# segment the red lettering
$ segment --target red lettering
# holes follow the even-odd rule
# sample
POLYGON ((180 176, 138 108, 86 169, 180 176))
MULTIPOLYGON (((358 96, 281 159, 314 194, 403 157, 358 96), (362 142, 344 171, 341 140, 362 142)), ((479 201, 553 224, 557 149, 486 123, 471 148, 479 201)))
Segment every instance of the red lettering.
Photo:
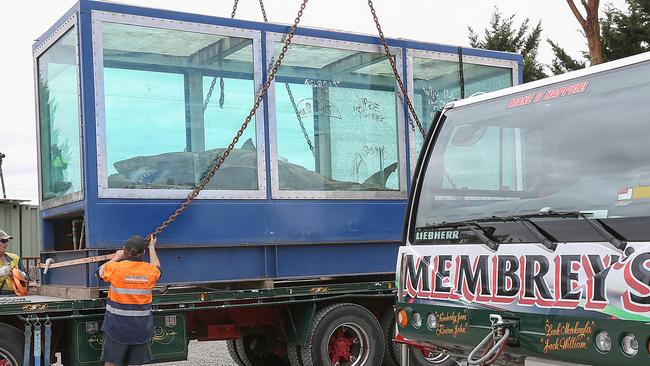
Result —
POLYGON ((579 84, 578 85, 578 89, 576 93, 580 93, 584 92, 587 88, 590 82, 589 81, 585 81, 579 84))
POLYGON ((625 281, 631 290, 625 291, 623 295, 623 307, 627 310, 638 313, 643 313, 650 312, 650 303, 646 300, 650 295, 650 284, 642 281, 645 278, 647 282, 648 267, 648 263, 650 263, 650 257, 647 256, 647 253, 644 253, 634 259, 628 259, 624 269, 624 275, 625 281), (633 264, 640 267, 634 268, 633 269, 633 264), (636 270, 638 274, 632 272, 636 270), (636 300, 632 297, 636 297, 636 300))

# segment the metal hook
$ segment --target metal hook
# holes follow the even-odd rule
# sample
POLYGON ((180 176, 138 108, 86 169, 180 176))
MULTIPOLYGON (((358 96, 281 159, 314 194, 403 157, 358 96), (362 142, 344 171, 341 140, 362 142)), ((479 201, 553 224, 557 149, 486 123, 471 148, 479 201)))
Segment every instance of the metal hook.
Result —
POLYGON ((49 315, 46 314, 46 320, 45 325, 47 326, 52 324, 50 320, 49 315))
POLYGON ((40 326, 41 324, 40 319, 37 315, 36 317, 36 320, 34 324, 34 326, 40 326))

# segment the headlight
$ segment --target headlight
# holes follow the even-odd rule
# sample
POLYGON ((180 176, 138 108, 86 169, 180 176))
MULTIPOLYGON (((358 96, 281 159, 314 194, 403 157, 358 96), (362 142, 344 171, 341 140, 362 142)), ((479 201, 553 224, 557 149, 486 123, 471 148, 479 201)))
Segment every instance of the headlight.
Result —
POLYGON ((397 323, 403 328, 405 328, 408 324, 408 317, 406 312, 404 309, 400 309, 398 312, 397 319, 397 323))
POLYGON ((621 343, 621 347, 623 351, 627 356, 634 357, 638 352, 638 342, 636 338, 633 334, 628 333, 622 338, 621 343))
POLYGON ((427 327, 431 330, 435 330, 437 326, 436 315, 432 313, 427 316, 427 327))
POLYGON ((598 333, 595 338, 595 345, 598 350, 603 353, 608 353, 611 349, 611 338, 609 334, 605 331, 603 330, 598 333))
POLYGON ((421 327, 422 323, 422 319, 421 315, 417 312, 414 312, 412 316, 412 324, 414 328, 418 329, 421 327))

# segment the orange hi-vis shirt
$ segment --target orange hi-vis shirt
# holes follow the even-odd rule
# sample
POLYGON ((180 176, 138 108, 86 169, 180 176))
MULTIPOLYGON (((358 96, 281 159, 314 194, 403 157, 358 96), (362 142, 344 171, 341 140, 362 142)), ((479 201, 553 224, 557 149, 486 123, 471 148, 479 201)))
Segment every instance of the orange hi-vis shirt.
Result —
POLYGON ((143 344, 149 341, 153 333, 153 319, 151 311, 152 291, 161 274, 157 266, 141 261, 124 260, 119 262, 111 262, 100 268, 98 272, 99 277, 110 284, 106 308, 106 314, 102 327, 102 331, 118 343, 127 344, 143 344))

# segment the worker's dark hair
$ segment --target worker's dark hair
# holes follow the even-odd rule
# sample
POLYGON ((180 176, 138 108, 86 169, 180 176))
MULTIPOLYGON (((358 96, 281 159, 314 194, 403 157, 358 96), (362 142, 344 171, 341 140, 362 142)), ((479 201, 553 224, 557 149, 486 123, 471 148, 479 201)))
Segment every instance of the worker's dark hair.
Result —
POLYGON ((131 237, 126 241, 124 245, 124 249, 125 259, 138 259, 143 257, 146 245, 145 240, 141 237, 136 235, 131 237))

